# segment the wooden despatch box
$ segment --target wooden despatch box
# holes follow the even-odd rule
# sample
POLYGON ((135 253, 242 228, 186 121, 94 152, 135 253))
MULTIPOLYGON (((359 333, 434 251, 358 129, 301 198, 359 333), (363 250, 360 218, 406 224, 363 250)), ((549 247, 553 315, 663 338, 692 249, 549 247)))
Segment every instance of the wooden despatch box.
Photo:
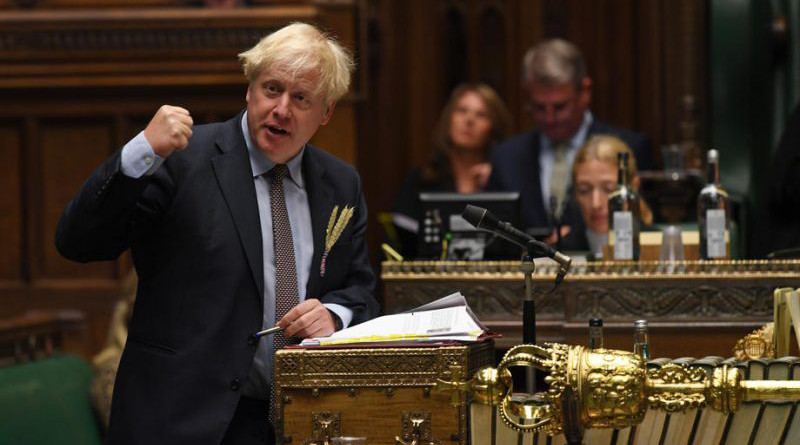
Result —
POLYGON ((456 391, 441 391, 434 389, 437 379, 451 382, 453 371, 461 375, 455 380, 465 382, 481 367, 494 365, 494 346, 492 340, 468 345, 429 347, 350 348, 346 349, 310 349, 294 348, 277 351, 275 362, 276 425, 283 444, 319 444, 335 443, 335 437, 364 437, 363 444, 384 445, 410 444, 416 439, 418 444, 468 444, 467 401, 456 391))

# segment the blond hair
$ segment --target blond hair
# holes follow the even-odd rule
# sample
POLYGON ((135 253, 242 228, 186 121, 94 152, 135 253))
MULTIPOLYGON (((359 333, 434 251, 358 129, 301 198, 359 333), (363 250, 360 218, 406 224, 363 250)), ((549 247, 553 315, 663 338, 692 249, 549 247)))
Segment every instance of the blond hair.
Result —
POLYGON ((349 51, 332 37, 322 32, 315 27, 305 23, 292 23, 264 37, 254 46, 238 55, 245 75, 252 83, 263 69, 279 69, 296 78, 311 72, 319 74, 319 80, 315 93, 322 94, 327 104, 337 101, 347 93, 355 64, 349 51))
MULTIPOLYGON (((593 160, 608 164, 616 168, 618 164, 618 155, 621 153, 627 153, 627 175, 626 180, 627 184, 632 184, 637 172, 635 156, 629 146, 622 140, 616 136, 600 134, 591 136, 582 146, 576 155, 572 167, 572 174, 573 184, 575 181, 578 167, 584 163, 593 160)), ((644 200, 640 196, 640 217, 643 222, 648 225, 652 224, 653 219, 653 215, 652 211, 644 200)))
POLYGON ((537 83, 550 87, 571 83, 575 86, 576 90, 580 90, 582 86, 582 81, 586 76, 585 62, 580 51, 574 44, 562 39, 550 39, 538 44, 527 51, 523 60, 523 71, 522 76, 524 84, 537 83))

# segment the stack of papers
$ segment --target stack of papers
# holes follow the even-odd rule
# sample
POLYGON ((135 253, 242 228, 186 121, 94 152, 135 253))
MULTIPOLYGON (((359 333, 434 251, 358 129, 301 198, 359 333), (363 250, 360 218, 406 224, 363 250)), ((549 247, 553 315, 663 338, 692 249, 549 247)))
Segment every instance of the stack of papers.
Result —
POLYGON ((383 342, 409 342, 474 341, 488 330, 477 318, 467 304, 466 299, 458 292, 407 312, 379 317, 361 324, 336 332, 328 337, 309 338, 302 341, 301 346, 318 346, 360 343, 383 342))

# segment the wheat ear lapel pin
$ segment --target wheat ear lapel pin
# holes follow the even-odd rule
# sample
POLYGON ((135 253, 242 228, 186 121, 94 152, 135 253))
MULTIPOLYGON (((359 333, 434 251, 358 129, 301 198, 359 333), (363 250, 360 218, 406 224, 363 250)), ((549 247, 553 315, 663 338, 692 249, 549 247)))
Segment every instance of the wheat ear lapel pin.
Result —
POLYGON ((352 216, 354 212, 354 207, 345 206, 339 214, 339 207, 337 204, 333 209, 329 219, 328 225, 326 229, 326 233, 324 251, 321 259, 320 272, 321 277, 325 277, 327 262, 327 257, 330 251, 341 235, 352 216))

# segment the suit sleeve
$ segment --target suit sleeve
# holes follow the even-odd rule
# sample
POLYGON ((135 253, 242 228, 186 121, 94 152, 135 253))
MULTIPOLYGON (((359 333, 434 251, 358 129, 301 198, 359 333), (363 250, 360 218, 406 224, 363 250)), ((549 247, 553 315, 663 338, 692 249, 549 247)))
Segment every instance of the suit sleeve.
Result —
MULTIPOLYGON (((154 207, 152 203, 148 206, 142 199, 143 193, 155 179, 156 175, 135 179, 123 174, 121 168, 121 149, 99 167, 85 182, 66 207, 57 225, 55 239, 56 248, 66 258, 81 262, 112 260, 116 258, 130 246, 130 233, 135 220, 154 207)), ((157 174, 162 182, 166 175, 162 167, 157 174)))
POLYGON ((484 189, 486 191, 503 191, 502 176, 502 172, 503 168, 496 149, 490 157, 491 171, 486 185, 484 189))

